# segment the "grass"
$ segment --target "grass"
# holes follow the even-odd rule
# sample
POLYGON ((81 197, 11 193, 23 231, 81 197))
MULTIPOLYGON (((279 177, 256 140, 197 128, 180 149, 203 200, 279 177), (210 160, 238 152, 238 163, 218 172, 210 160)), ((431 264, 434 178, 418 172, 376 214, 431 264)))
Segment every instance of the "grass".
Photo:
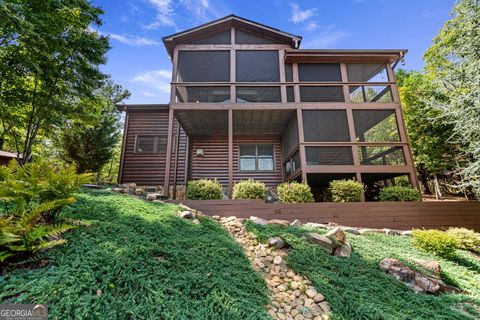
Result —
POLYGON ((77 194, 78 202, 63 212, 61 217, 79 219, 92 224, 87 227, 80 227, 65 235, 68 240, 68 244, 45 252, 49 262, 44 268, 11 270, 0 277, 0 303, 44 303, 49 305, 50 319, 265 319, 269 319, 265 306, 268 302, 266 285, 260 275, 253 270, 241 248, 221 225, 209 219, 201 218, 199 224, 178 218, 175 214, 179 207, 173 205, 149 203, 126 196, 100 191, 77 194))
MULTIPOLYGON (((246 227, 248 231, 255 233, 260 241, 265 242, 272 236, 282 236, 291 247, 286 260, 290 267, 311 280, 319 292, 323 293, 331 305, 334 319, 480 319, 480 278, 480 261, 465 252, 458 251, 455 260, 449 261, 418 250, 413 246, 411 238, 406 237, 375 234, 364 236, 346 235, 354 250, 350 258, 341 258, 329 255, 323 249, 304 240, 303 234, 312 229, 290 227, 284 228, 277 226, 260 226, 247 221, 246 227), (378 263, 385 257, 398 258, 413 267, 413 258, 438 260, 442 268, 442 278, 448 283, 454 284, 462 290, 462 294, 444 294, 440 295, 416 294, 400 282, 378 269, 378 263)), ((326 233, 321 230, 314 230, 319 233, 326 233)))

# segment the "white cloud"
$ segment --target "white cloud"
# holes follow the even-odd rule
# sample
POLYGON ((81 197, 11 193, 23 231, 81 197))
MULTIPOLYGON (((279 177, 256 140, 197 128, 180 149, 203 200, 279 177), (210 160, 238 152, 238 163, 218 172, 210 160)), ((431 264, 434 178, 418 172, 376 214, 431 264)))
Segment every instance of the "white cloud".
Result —
POLYGON ((171 71, 169 70, 159 69, 161 70, 156 70, 143 72, 136 75, 132 80, 134 82, 141 83, 148 87, 164 93, 169 93, 170 91, 171 71))
POLYGON ((180 2, 185 9, 193 15, 195 22, 204 22, 210 20, 210 5, 209 0, 180 0, 180 2))
POLYGON ((133 46, 157 46, 161 43, 152 39, 135 36, 129 35, 122 35, 111 33, 103 33, 108 36, 112 39, 122 43, 125 44, 133 46))
POLYGON ((335 25, 329 25, 325 27, 318 27, 319 32, 315 33, 315 37, 311 38, 305 37, 302 43, 302 47, 306 49, 310 49, 314 48, 315 49, 330 48, 345 38, 351 36, 351 34, 340 30, 336 30, 335 25))
POLYGON ((294 3, 290 3, 291 11, 291 16, 290 20, 294 23, 296 24, 301 23, 307 20, 316 14, 317 9, 315 8, 303 10, 301 10, 298 4, 294 3))
POLYGON ((156 20, 144 27, 147 29, 156 29, 162 26, 167 26, 176 27, 174 16, 174 10, 173 5, 171 0, 148 0, 150 4, 154 6, 156 11, 156 20))
POLYGON ((318 24, 315 22, 308 22, 305 27, 305 30, 309 31, 313 31, 319 28, 318 24))

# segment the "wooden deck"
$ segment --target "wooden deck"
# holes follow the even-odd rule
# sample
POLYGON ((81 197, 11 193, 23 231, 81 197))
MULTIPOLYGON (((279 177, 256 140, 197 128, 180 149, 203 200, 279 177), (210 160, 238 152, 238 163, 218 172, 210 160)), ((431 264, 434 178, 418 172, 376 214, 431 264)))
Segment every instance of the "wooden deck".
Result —
POLYGON ((451 226, 464 227, 480 231, 480 202, 475 201, 465 202, 372 202, 350 203, 323 203, 301 204, 268 204, 258 200, 185 200, 183 201, 171 201, 177 203, 182 203, 208 215, 233 216, 244 218, 255 216, 267 219, 282 219, 291 221, 298 219, 303 222, 327 223, 332 222, 347 226, 377 228, 387 228, 403 230, 414 228, 443 228, 451 226))

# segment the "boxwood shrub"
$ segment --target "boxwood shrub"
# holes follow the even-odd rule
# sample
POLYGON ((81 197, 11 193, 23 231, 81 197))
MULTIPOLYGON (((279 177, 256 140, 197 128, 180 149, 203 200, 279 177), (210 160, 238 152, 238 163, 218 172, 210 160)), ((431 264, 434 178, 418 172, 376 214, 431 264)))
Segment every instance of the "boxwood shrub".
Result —
POLYGON ((446 233, 456 238, 459 243, 459 248, 462 249, 476 252, 480 254, 480 233, 475 232, 475 231, 464 228, 450 228, 449 228, 446 233))
POLYGON ((277 192, 279 200, 284 203, 309 203, 314 202, 313 194, 312 193, 309 184, 296 182, 285 182, 281 184, 277 187, 277 192))
POLYGON ((222 185, 215 180, 207 179, 200 179, 198 180, 188 181, 187 194, 187 199, 194 200, 222 199, 222 185))
POLYGON ((380 190, 379 196, 379 200, 384 202, 389 201, 421 201, 422 199, 420 192, 416 188, 401 186, 392 186, 388 187, 385 187, 380 190))
POLYGON ((267 189, 264 183, 259 181, 256 181, 252 179, 241 181, 235 184, 233 188, 233 192, 232 199, 265 199, 267 189))
POLYGON ((442 257, 447 258, 451 258, 455 256, 455 251, 459 244, 458 240, 454 236, 450 235, 445 232, 438 230, 422 230, 416 229, 412 231, 413 241, 414 245, 420 249, 425 251, 430 252, 442 257))
POLYGON ((341 180, 334 180, 330 182, 329 186, 329 190, 331 194, 333 202, 357 202, 361 201, 361 197, 363 189, 363 185, 359 182, 354 180, 348 180, 345 179, 341 180))

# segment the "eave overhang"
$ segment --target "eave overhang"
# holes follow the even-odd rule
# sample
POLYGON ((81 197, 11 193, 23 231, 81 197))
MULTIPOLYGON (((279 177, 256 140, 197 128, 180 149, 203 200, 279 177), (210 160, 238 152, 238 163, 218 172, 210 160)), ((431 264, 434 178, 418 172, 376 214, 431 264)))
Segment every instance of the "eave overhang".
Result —
POLYGON ((298 49, 294 50, 287 50, 285 54, 285 63, 302 62, 376 62, 395 63, 402 59, 409 50, 404 49, 386 49, 388 50, 380 49, 376 50, 366 49, 321 49, 317 50, 303 49, 298 49))

